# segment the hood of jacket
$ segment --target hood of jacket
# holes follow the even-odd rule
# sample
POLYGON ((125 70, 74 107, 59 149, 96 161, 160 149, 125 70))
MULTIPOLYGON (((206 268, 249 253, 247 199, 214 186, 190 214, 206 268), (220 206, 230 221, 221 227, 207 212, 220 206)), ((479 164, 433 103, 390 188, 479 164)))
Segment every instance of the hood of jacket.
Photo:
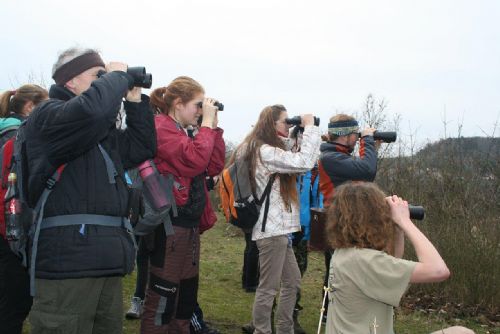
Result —
POLYGON ((7 117, 9 118, 1 118, 0 121, 0 131, 2 131, 2 132, 9 129, 17 129, 21 123, 21 120, 11 117, 7 117))

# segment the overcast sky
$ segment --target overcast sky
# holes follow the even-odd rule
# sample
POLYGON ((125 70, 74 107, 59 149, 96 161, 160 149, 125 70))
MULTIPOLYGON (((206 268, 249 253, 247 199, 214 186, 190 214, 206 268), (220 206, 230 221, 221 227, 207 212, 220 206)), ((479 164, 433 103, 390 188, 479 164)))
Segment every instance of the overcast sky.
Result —
MULTIPOLYGON (((414 132, 420 142, 441 139, 445 136, 443 121, 447 121, 447 135, 456 136, 461 123, 463 136, 492 135, 500 115, 500 1, 421 0, 417 1, 399 0, 260 1, 217 0, 119 1, 102 0, 70 1, 25 0, 21 1, 3 1, 0 8, 1 42, 0 90, 10 89, 34 77, 36 82, 44 77, 46 86, 52 84, 51 68, 59 52, 71 46, 93 47, 100 50, 105 61, 116 60, 125 62, 132 66, 145 65, 153 75, 153 87, 165 86, 177 76, 188 75, 199 81, 205 88, 207 95, 218 99, 226 105, 220 116, 220 124, 231 141, 240 141, 248 131, 265 105, 280 103, 286 106, 290 114, 313 113, 320 117, 325 131, 328 118, 338 112, 359 113, 368 93, 388 102, 387 113, 402 115, 400 138, 414 132)), ((500 132, 497 125, 495 136, 500 132)))

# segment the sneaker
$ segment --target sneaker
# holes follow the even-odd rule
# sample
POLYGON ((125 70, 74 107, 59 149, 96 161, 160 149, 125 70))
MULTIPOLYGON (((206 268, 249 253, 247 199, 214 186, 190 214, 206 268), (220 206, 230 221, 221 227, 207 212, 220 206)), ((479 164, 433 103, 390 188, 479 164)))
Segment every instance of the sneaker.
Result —
POLYGON ((143 309, 143 305, 144 301, 141 298, 137 297, 132 297, 131 304, 130 308, 129 309, 126 314, 126 318, 129 319, 139 319, 142 313, 143 309))

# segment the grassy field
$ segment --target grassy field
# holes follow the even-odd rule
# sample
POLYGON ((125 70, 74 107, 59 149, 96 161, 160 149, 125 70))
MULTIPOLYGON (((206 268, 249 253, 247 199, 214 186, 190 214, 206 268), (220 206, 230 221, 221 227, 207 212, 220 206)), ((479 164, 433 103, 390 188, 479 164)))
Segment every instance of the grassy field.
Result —
MULTIPOLYGON (((200 278, 199 301, 208 322, 223 333, 241 333, 241 325, 250 321, 254 294, 244 292, 241 288, 241 272, 243 256, 244 242, 243 236, 239 230, 219 221, 214 228, 202 235, 201 269, 200 278)), ((324 261, 322 253, 312 252, 309 257, 309 266, 302 282, 302 304, 304 308, 299 318, 300 322, 307 333, 317 333, 320 304, 321 306, 320 291, 322 283, 324 261)), ((421 334, 428 333, 450 325, 463 325, 473 329, 478 333, 500 333, 500 328, 488 328, 470 320, 457 319, 448 324, 438 315, 431 315, 418 312, 397 312, 395 328, 398 334, 421 334)), ((128 309, 130 298, 135 288, 135 275, 125 278, 124 309, 128 309)), ((139 333, 139 320, 125 320, 124 325, 124 333, 139 333)))

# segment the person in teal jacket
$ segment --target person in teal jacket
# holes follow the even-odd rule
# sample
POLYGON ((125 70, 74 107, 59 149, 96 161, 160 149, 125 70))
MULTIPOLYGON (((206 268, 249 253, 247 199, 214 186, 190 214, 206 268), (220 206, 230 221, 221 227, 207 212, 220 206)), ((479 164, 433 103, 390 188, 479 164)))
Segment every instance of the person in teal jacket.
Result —
MULTIPOLYGON (((2 327, 2 333, 21 334, 23 323, 31 308, 32 304, 32 300, 29 289, 29 280, 28 273, 21 260, 11 250, 5 236, 5 226, 0 225, 0 283, 0 323, 2 327)), ((48 92, 43 88, 36 85, 29 84, 19 87, 18 89, 5 92, 0 96, 0 147, 2 147, 8 139, 12 138, 16 133, 19 126, 29 115, 35 106, 48 98, 48 92)))
MULTIPOLYGON (((323 196, 319 189, 319 182, 318 167, 317 165, 311 170, 297 177, 297 188, 299 196, 300 206, 300 217, 301 231, 293 234, 293 248, 302 278, 307 270, 308 260, 308 245, 310 238, 310 223, 311 219, 310 208, 323 208, 323 196)), ((296 304, 294 310, 294 334, 306 333, 301 327, 298 321, 299 312, 303 307, 299 304, 301 296, 300 289, 297 294, 296 304)))

